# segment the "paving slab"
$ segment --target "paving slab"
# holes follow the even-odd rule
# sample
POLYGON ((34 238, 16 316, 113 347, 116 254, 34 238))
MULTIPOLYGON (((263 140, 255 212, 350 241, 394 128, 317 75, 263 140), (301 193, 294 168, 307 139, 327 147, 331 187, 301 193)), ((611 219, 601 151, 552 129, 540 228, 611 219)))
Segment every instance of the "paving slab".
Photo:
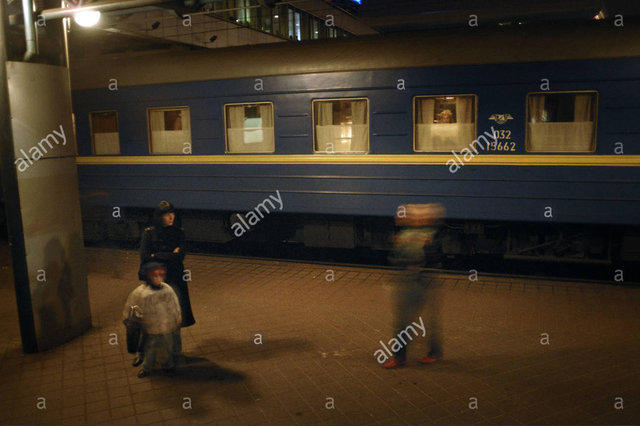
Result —
POLYGON ((0 327, 3 338, 0 342, 0 424, 100 424, 129 425, 234 424, 240 425, 289 424, 639 424, 640 416, 640 288, 547 279, 484 276, 480 270, 478 281, 471 282, 466 275, 433 273, 440 288, 445 357, 434 365, 421 365, 416 361, 426 353, 423 341, 410 342, 407 367, 385 371, 374 357, 374 352, 394 335, 394 298, 399 272, 391 269, 196 255, 187 255, 184 266, 193 274, 189 287, 196 324, 181 331, 186 361, 172 377, 159 373, 143 379, 137 378, 131 355, 126 352, 124 328, 120 317, 127 294, 137 286, 138 254, 130 250, 86 248, 86 254, 93 328, 82 336, 47 353, 22 354, 8 247, 0 245, 0 327), (36 407, 40 397, 46 400, 46 409, 36 407))

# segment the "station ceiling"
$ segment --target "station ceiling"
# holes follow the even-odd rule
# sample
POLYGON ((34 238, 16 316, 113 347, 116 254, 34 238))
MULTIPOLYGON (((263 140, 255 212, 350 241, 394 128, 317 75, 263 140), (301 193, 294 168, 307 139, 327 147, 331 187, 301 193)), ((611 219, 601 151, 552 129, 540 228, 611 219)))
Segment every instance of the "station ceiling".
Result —
MULTIPOLYGON (((525 25, 530 23, 553 22, 562 25, 568 22, 594 19, 598 14, 600 18, 610 19, 619 14, 627 18, 640 15, 640 1, 616 0, 518 0, 501 1, 481 0, 368 0, 349 0, 179 0, 160 3, 156 5, 107 12, 97 27, 86 29, 73 24, 69 36, 71 59, 85 59, 95 56, 129 53, 152 50, 217 48, 276 42, 295 43, 299 41, 280 37, 222 17, 221 13, 209 13, 214 7, 218 10, 231 11, 271 5, 286 5, 321 19, 331 14, 337 27, 356 37, 377 34, 467 26, 473 14, 481 25, 525 25), (192 16, 189 27, 184 25, 184 17, 187 13, 192 16)), ((76 0, 78 4, 91 4, 95 2, 76 0)))

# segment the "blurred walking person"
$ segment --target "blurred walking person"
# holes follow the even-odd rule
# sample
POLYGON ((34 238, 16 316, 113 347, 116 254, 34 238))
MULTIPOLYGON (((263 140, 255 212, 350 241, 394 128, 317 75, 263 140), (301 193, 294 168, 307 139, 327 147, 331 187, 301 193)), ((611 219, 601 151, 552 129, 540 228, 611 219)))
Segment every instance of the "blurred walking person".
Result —
POLYGON ((392 348, 395 356, 382 365, 388 369, 406 365, 408 343, 402 336, 411 338, 408 329, 415 330, 412 325, 418 326, 417 321, 423 324, 424 333, 422 337, 427 345, 426 354, 418 361, 423 364, 432 364, 443 356, 440 314, 440 284, 428 272, 421 270, 426 261, 425 247, 431 245, 445 214, 444 206, 435 202, 434 204, 410 204, 399 206, 395 219, 397 225, 402 227, 394 238, 394 248, 389 260, 394 264, 405 268, 396 283, 395 299, 396 303, 396 321, 395 325, 398 339, 394 338, 392 348), (425 316, 424 321, 421 312, 425 316))

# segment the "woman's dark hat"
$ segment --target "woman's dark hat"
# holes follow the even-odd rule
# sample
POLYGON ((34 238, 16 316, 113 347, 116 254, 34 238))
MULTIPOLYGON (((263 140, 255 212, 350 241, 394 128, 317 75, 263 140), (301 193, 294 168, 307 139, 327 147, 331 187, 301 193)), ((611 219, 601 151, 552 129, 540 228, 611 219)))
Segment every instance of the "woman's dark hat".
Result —
POLYGON ((157 206, 155 211, 157 215, 162 215, 168 213, 175 212, 175 208, 174 207, 170 202, 163 200, 157 206))

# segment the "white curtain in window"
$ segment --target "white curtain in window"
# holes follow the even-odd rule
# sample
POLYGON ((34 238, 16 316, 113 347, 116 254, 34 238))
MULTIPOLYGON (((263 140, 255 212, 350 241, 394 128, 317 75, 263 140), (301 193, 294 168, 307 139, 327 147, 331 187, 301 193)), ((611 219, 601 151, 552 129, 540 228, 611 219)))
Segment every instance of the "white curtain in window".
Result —
POLYGON ((452 150, 458 152, 464 148, 468 148, 475 138, 475 123, 435 123, 431 124, 416 124, 417 136, 416 151, 439 152, 449 152, 452 150))
POLYGON ((457 96, 456 99, 456 123, 471 123, 473 120, 472 116, 473 110, 473 104, 474 98, 469 96, 457 96))
POLYGON ((227 106, 227 127, 233 129, 237 129, 244 128, 245 110, 245 105, 233 105, 231 106, 227 106))
POLYGON ((423 98, 418 100, 418 124, 433 124, 434 119, 435 99, 433 98, 423 98))
POLYGON ((364 100, 351 101, 351 108, 353 124, 360 125, 367 123, 367 102, 364 100))
POLYGON ((264 104, 259 106, 259 113, 262 120, 262 124, 263 128, 268 128, 273 127, 273 109, 272 105, 268 104, 264 104))
MULTIPOLYGON (((316 138, 316 150, 326 152, 335 152, 336 149, 334 141, 333 118, 333 101, 316 102, 317 123, 315 136, 316 138)), ((347 152, 350 148, 350 139, 349 142, 349 146, 347 152)))
POLYGON ((259 111, 261 119, 262 127, 262 143, 259 148, 256 146, 261 152, 275 152, 274 130, 273 107, 271 104, 264 104, 259 106, 259 111))
POLYGON ((352 125, 320 125, 316 127, 317 151, 330 152, 351 152, 354 130, 352 125))
POLYGON ((351 101, 351 111, 353 124, 334 124, 333 119, 333 101, 319 102, 317 105, 316 150, 324 152, 367 152, 369 148, 369 129, 367 117, 368 112, 366 100, 359 100, 355 101, 351 101))
POLYGON ((368 125, 364 124, 355 124, 351 126, 352 128, 352 138, 351 151, 356 152, 366 152, 370 149, 368 148, 369 142, 369 129, 368 125))
POLYGON ((190 111, 187 109, 181 111, 181 120, 182 128, 184 132, 188 132, 184 135, 187 136, 188 134, 189 142, 191 142, 190 137, 191 136, 190 129, 190 111))
POLYGON ((584 122, 555 122, 529 123, 529 143, 527 148, 529 151, 550 152, 583 152, 592 150, 593 131, 594 129, 593 122, 588 121, 584 122))
POLYGON ((544 118, 545 97, 540 95, 531 95, 528 99, 529 118, 529 122, 535 123, 542 122, 544 118))
POLYGON ((475 124, 473 114, 473 107, 474 97, 470 96, 458 96, 456 99, 456 123, 434 123, 435 98, 427 98, 419 99, 416 129, 416 150, 430 152, 448 152, 452 150, 458 152, 464 148, 468 148, 475 138, 475 124))
POLYGON ((356 152, 367 152, 368 150, 369 138, 367 120, 367 102, 364 100, 351 101, 352 122, 353 120, 352 130, 351 151, 356 152))
POLYGON ((332 152, 368 152, 368 126, 363 124, 361 125, 343 125, 321 126, 316 126, 316 136, 318 140, 319 151, 332 152))
POLYGON ((579 122, 583 122, 592 121, 591 106, 592 102, 591 101, 593 96, 585 94, 579 94, 575 96, 574 107, 574 121, 579 122))
POLYGON ((151 153, 167 153, 167 141, 165 140, 164 133, 165 126, 164 119, 164 111, 160 110, 152 110, 149 115, 150 115, 151 143, 151 153))
POLYGON ((94 133, 94 155, 117 155, 120 153, 119 140, 119 132, 109 132, 107 133, 94 133))
POLYGON ((233 105, 226 107, 227 121, 227 130, 228 152, 245 152, 244 133, 245 107, 244 105, 233 105))
POLYGON ((252 119, 253 124, 249 127, 245 112, 247 105, 237 105, 227 106, 227 130, 228 152, 237 153, 261 153, 274 151, 274 139, 273 112, 272 105, 268 104, 258 105, 258 111, 260 116, 258 120, 252 119))
POLYGON ((592 120, 592 96, 587 94, 576 94, 574 104, 574 122, 553 122, 533 121, 533 117, 542 117, 540 105, 544 106, 544 96, 530 97, 538 99, 533 103, 529 102, 530 114, 530 121, 528 125, 528 139, 527 150, 534 152, 585 152, 593 150, 594 136, 594 124, 592 120))
POLYGON ((315 105, 317 105, 317 111, 318 117, 317 124, 321 126, 329 125, 333 125, 333 101, 325 101, 323 102, 319 102, 315 105))
POLYGON ((181 111, 181 118, 182 130, 165 130, 165 125, 164 114, 166 110, 154 110, 150 111, 151 143, 151 152, 157 154, 183 154, 186 145, 191 149, 190 115, 186 108, 181 111))

